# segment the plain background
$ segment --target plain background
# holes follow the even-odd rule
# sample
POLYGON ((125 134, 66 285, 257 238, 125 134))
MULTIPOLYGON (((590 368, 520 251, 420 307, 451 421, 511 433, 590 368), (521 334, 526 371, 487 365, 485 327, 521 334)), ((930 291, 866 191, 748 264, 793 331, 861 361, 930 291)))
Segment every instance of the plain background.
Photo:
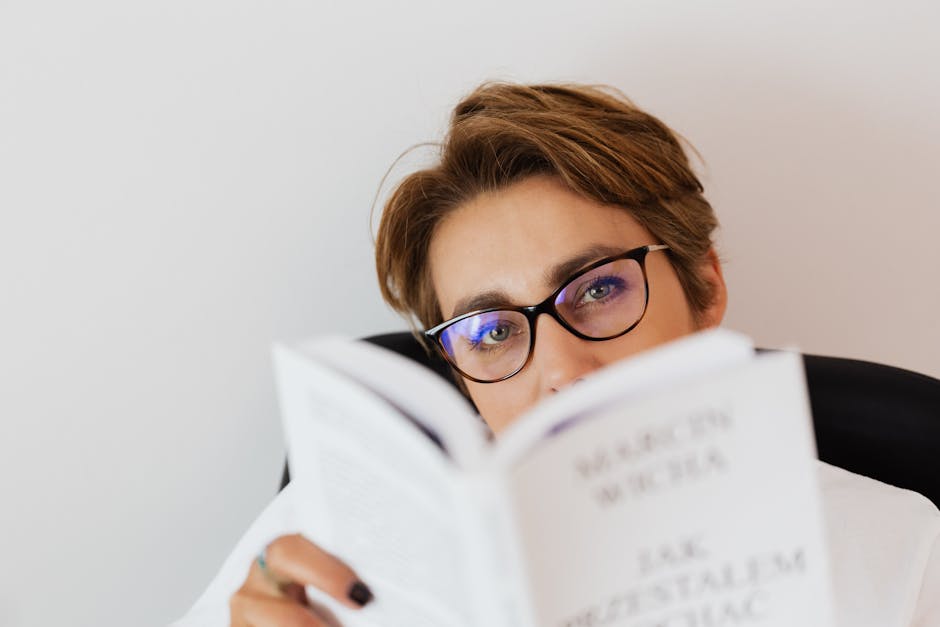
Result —
POLYGON ((439 137, 454 102, 482 79, 571 80, 613 84, 685 135, 704 155, 703 180, 724 227, 719 236, 731 295, 727 326, 751 333, 761 345, 795 344, 807 351, 873 359, 940 376, 939 183, 940 171, 939 11, 935 2, 665 1, 387 3, 209 0, 44 2, 0 0, 0 532, 0 626, 159 626, 185 612, 278 485, 283 450, 270 373, 269 343, 325 332, 368 334, 404 327, 380 302, 372 268, 369 211, 381 177, 403 148, 439 137))

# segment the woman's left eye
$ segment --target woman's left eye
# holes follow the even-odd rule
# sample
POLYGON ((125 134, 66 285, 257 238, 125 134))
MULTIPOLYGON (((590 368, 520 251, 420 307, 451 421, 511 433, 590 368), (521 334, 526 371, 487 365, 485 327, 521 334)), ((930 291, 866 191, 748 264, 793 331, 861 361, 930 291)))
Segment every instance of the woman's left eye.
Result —
POLYGON ((605 300, 611 297, 611 295, 624 287, 623 281, 613 277, 607 278, 599 278, 589 284, 583 292, 581 296, 578 300, 578 304, 588 304, 605 300))

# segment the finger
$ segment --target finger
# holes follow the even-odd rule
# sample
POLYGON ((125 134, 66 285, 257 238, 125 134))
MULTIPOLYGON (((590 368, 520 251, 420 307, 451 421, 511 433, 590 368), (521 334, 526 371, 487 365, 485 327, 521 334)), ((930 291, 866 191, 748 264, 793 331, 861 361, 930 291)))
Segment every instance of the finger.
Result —
POLYGON ((281 592, 288 598, 301 605, 310 605, 303 585, 296 583, 289 583, 280 586, 281 592))
POLYGON ((255 594, 242 591, 231 597, 230 606, 233 627, 328 627, 328 624, 307 607, 298 604, 292 600, 287 598, 255 594))
MULTIPOLYGON (((280 536, 268 546, 266 552, 267 571, 275 580, 315 586, 348 607, 359 608, 372 600, 372 593, 351 568, 342 561, 299 534, 280 536)), ((265 577, 256 561, 249 576, 265 577)), ((272 583, 267 583, 269 590, 272 583)))

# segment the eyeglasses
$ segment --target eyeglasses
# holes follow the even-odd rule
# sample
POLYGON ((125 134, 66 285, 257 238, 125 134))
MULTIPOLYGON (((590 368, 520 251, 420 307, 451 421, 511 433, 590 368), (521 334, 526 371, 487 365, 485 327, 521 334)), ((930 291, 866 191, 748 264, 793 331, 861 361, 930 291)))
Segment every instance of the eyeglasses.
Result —
POLYGON ((535 324, 539 314, 548 314, 572 334, 584 340, 601 341, 619 337, 634 329, 642 319, 647 307, 649 294, 645 263, 647 253, 669 249, 667 245, 648 245, 596 261, 571 277, 541 303, 532 306, 491 308, 466 313, 444 322, 424 332, 425 336, 433 341, 447 361, 465 378, 479 383, 491 383, 508 379, 522 370, 530 358, 535 342, 535 324))

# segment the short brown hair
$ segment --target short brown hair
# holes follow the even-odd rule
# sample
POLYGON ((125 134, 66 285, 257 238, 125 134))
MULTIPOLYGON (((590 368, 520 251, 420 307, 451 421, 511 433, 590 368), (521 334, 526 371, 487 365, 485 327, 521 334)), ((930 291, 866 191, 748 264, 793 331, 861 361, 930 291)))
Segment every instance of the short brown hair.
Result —
POLYGON ((694 316, 702 312, 713 300, 713 286, 698 271, 711 247, 716 218, 676 134, 656 118, 635 107, 625 96, 609 88, 562 84, 531 85, 484 83, 456 106, 436 165, 410 174, 394 190, 385 205, 376 236, 376 267, 383 298, 414 325, 430 328, 443 320, 431 279, 427 252, 436 227, 448 213, 484 192, 499 190, 532 175, 554 175, 576 193, 600 203, 622 206, 660 242, 670 247, 669 254, 694 316))

